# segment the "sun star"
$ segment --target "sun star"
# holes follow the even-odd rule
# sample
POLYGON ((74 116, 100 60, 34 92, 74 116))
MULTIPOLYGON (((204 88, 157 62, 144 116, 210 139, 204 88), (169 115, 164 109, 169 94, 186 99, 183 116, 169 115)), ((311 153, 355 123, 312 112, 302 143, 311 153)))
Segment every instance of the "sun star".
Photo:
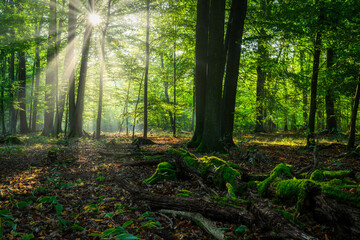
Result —
POLYGON ((94 13, 92 13, 91 15, 90 13, 89 20, 92 25, 99 25, 97 24, 101 23, 101 19, 100 16, 94 13))

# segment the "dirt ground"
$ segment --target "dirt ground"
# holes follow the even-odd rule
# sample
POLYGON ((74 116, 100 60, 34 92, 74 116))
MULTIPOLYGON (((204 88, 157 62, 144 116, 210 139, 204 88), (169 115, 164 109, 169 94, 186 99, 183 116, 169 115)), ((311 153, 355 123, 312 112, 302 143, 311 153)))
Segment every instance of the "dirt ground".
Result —
MULTIPOLYGON (((203 186, 195 179, 172 181, 164 181, 155 185, 147 185, 142 181, 151 176, 156 169, 156 165, 126 166, 122 164, 149 159, 142 152, 163 152, 170 148, 185 148, 188 137, 177 138, 167 137, 149 137, 157 144, 144 146, 134 150, 130 138, 120 135, 109 135, 98 141, 86 138, 71 140, 60 138, 45 138, 35 134, 18 137, 24 142, 20 145, 0 145, 0 238, 7 239, 116 239, 150 239, 211 239, 207 233, 189 218, 166 215, 152 209, 144 203, 133 201, 128 192, 121 188, 117 182, 119 176, 124 177, 147 191, 169 196, 189 197, 207 199, 212 197, 203 191, 203 186)), ((305 150, 303 146, 304 140, 296 135, 266 134, 262 135, 245 135, 237 141, 238 148, 230 150, 227 154, 213 154, 244 167, 250 174, 268 174, 277 164, 282 163, 293 165, 295 169, 312 166, 315 152, 305 150), (244 151, 258 151, 267 157, 261 161, 243 160, 244 151)), ((345 145, 341 142, 325 139, 319 143, 315 156, 319 159, 319 169, 338 170, 352 169, 360 172, 359 159, 355 157, 347 158, 340 155, 345 152, 345 145)), ((218 228, 223 230, 228 239, 259 239, 261 232, 251 231, 245 226, 226 222, 214 222, 218 228)), ((313 235, 321 239, 332 239, 328 233, 329 226, 305 224, 313 235)), ((225 197, 226 193, 214 188, 215 194, 225 197)))

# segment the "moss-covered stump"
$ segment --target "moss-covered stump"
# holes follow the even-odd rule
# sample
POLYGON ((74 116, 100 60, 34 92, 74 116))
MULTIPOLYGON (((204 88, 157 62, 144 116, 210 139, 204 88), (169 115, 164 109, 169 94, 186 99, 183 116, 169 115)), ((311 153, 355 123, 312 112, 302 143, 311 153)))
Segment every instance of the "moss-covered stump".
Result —
POLYGON ((151 177, 143 181, 148 184, 155 184, 165 179, 166 180, 175 180, 176 178, 176 173, 175 169, 173 165, 167 162, 161 162, 163 163, 159 163, 155 172, 151 177))
POLYGON ((132 145, 151 145, 156 144, 151 140, 146 138, 138 137, 140 138, 136 138, 132 143, 132 145))
POLYGON ((0 144, 13 144, 20 145, 24 143, 17 137, 15 136, 11 136, 1 137, 0 135, 0 144))
POLYGON ((171 149, 170 152, 178 156, 177 163, 177 167, 181 168, 183 172, 189 172, 197 175, 202 177, 203 179, 211 181, 213 184, 220 188, 228 190, 228 194, 233 200, 237 194, 241 194, 246 189, 247 185, 242 179, 244 174, 243 168, 235 164, 228 162, 216 157, 212 156, 208 157, 209 156, 198 158, 193 154, 189 152, 182 149, 176 150, 171 149))

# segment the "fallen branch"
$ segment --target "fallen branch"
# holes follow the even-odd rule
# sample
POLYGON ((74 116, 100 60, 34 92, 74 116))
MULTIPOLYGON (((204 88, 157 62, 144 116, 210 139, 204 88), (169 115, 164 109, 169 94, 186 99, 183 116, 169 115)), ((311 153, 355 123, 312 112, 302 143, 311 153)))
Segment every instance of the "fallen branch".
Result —
POLYGON ((191 218, 198 226, 204 230, 215 239, 220 240, 224 240, 225 236, 223 232, 217 228, 217 226, 211 221, 201 215, 202 214, 191 212, 179 211, 163 209, 164 210, 160 210, 160 213, 182 216, 183 217, 191 218))

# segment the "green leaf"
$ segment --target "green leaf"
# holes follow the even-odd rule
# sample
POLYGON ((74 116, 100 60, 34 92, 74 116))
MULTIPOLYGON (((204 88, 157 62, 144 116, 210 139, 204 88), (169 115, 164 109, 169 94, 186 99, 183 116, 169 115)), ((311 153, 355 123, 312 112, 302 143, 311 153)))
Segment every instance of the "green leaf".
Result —
POLYGON ((140 238, 129 233, 123 233, 121 234, 116 236, 116 240, 136 240, 140 238))
POLYGON ((32 234, 26 234, 22 236, 22 239, 24 240, 28 240, 34 238, 34 235, 32 234))
POLYGON ((58 217, 60 215, 63 209, 63 205, 62 205, 58 203, 59 204, 55 205, 55 207, 57 215, 58 217))
POLYGON ((133 223, 133 221, 129 221, 125 222, 122 226, 124 228, 125 228, 133 223))

